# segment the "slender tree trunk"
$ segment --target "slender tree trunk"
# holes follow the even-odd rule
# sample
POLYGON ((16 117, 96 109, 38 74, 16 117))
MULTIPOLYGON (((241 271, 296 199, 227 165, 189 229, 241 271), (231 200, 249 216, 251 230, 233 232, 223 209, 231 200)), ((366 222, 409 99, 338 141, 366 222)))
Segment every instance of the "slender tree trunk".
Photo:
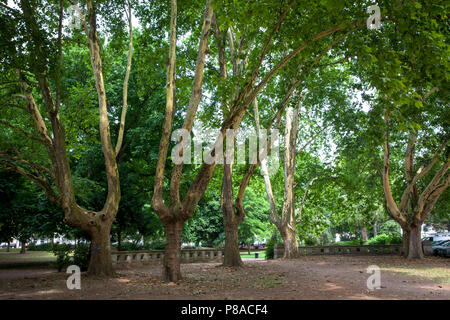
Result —
POLYGON ((119 228, 117 232, 118 242, 118 251, 122 251, 122 242, 121 233, 121 229, 119 228))
POLYGON ((402 244, 403 242, 402 254, 408 259, 419 259, 423 258, 423 250, 421 240, 421 225, 413 225, 415 226, 410 226, 409 230, 403 229, 402 244))
POLYGON ((378 233, 378 228, 377 230, 378 224, 377 226, 377 221, 376 219, 373 223, 373 229, 374 237, 377 237, 378 233))
POLYGON ((10 241, 8 241, 7 246, 6 252, 10 252, 10 241))
POLYGON ((179 257, 181 249, 181 235, 183 227, 184 221, 176 221, 165 222, 164 225, 166 237, 165 253, 163 261, 163 272, 162 274, 163 280, 171 282, 176 282, 182 279, 180 267, 180 259, 179 257))
POLYGON ((91 254, 90 259, 88 270, 88 274, 92 275, 101 276, 105 276, 109 277, 114 275, 111 256, 110 237, 110 225, 101 225, 100 227, 95 229, 91 233, 91 243, 90 250, 91 254))
POLYGON ((284 254, 283 258, 288 259, 297 258, 298 256, 298 247, 297 236, 296 231, 286 227, 284 231, 281 233, 284 245, 284 254))
POLYGON ((21 254, 25 254, 26 252, 26 242, 24 241, 20 241, 21 245, 20 255, 21 254))
POLYGON ((362 227, 361 229, 362 235, 362 239, 363 241, 367 241, 368 239, 367 233, 367 229, 366 227, 362 227))

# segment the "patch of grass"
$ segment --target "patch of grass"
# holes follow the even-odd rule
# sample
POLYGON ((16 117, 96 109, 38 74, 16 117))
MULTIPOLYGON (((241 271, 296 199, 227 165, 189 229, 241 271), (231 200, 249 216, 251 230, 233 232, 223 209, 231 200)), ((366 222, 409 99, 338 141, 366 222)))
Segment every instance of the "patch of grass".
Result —
POLYGON ((438 267, 431 267, 409 266, 400 266, 396 267, 383 267, 382 270, 401 274, 409 276, 413 276, 422 278, 430 280, 437 283, 450 283, 450 268, 438 267))
POLYGON ((258 258, 265 258, 265 251, 259 251, 255 252, 251 252, 250 256, 247 251, 247 253, 241 252, 240 254, 242 259, 243 258, 250 259, 255 258, 255 253, 257 253, 259 254, 258 258))
POLYGON ((286 284, 286 280, 285 282, 283 275, 273 274, 269 274, 269 275, 258 278, 260 279, 255 279, 256 287, 261 288, 273 288, 280 285, 286 284))
POLYGON ((20 254, 19 252, 0 252, 0 269, 19 267, 48 265, 56 261, 56 258, 53 253, 44 251, 31 251, 24 254, 20 254))

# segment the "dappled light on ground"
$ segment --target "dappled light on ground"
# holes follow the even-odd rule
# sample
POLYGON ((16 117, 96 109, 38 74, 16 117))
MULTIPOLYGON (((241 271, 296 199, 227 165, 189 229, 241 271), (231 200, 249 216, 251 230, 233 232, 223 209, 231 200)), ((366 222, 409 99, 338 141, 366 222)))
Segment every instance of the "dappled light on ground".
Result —
POLYGON ((176 283, 166 283, 161 280, 161 267, 157 265, 144 265, 122 266, 117 269, 117 276, 110 279, 90 278, 83 274, 81 280, 81 290, 68 290, 66 286, 67 274, 51 272, 32 278, 13 278, 0 280, 0 299, 450 299, 450 284, 435 282, 426 278, 389 271, 408 265, 412 269, 426 266, 427 270, 441 270, 445 275, 448 270, 448 259, 432 258, 417 262, 405 262, 404 258, 388 256, 366 257, 316 256, 318 257, 304 257, 293 260, 246 261, 243 268, 228 268, 216 263, 182 264, 183 280, 176 283), (370 275, 365 269, 372 264, 381 266, 381 289, 369 291, 365 282, 370 275))

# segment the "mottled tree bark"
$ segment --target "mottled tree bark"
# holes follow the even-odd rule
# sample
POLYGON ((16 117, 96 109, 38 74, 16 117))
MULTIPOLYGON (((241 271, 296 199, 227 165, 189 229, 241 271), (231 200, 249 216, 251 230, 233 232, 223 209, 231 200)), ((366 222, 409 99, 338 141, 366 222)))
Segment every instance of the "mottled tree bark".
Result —
MULTIPOLYGON (((35 172, 30 172, 18 166, 11 165, 11 169, 23 175, 33 181, 43 189, 49 199, 63 209, 65 214, 64 222, 72 226, 77 227, 89 234, 91 238, 91 259, 89 265, 88 273, 95 275, 112 276, 113 272, 110 250, 110 232, 111 226, 117 212, 120 199, 120 185, 115 152, 111 142, 106 96, 103 78, 101 57, 96 28, 96 16, 95 7, 92 1, 87 1, 88 11, 88 20, 81 16, 88 40, 90 57, 97 91, 100 117, 99 125, 100 137, 104 156, 107 179, 107 196, 102 210, 98 212, 93 212, 81 207, 76 203, 70 166, 67 155, 65 130, 59 113, 60 95, 59 81, 56 85, 56 103, 53 97, 46 64, 49 59, 41 46, 33 46, 33 42, 40 42, 39 34, 43 32, 36 20, 34 4, 26 0, 20 2, 26 26, 30 35, 30 49, 39 48, 32 53, 38 57, 32 71, 37 79, 48 114, 51 125, 51 135, 33 97, 32 91, 23 72, 18 70, 19 78, 27 105, 27 109, 39 134, 39 140, 45 147, 51 163, 51 169, 29 163, 35 172), (51 176, 56 187, 56 191, 52 188, 52 184, 40 170, 44 170, 51 176)), ((63 9, 61 5, 58 39, 59 50, 59 63, 61 63, 62 27, 62 15, 63 9)))
POLYGON ((240 254, 238 243, 238 228, 243 219, 243 216, 236 212, 234 206, 233 202, 232 179, 232 165, 224 163, 223 168, 222 204, 223 217, 223 221, 225 232, 225 249, 223 266, 238 267, 242 265, 242 260, 240 254))
MULTIPOLYGON (((414 161, 415 157, 414 153, 417 140, 417 135, 412 132, 409 134, 404 163, 405 169, 405 178, 407 185, 398 204, 394 199, 390 186, 389 177, 390 164, 389 125, 389 119, 390 113, 386 110, 384 118, 386 126, 384 138, 384 168, 381 173, 386 203, 387 212, 394 220, 400 224, 403 232, 403 243, 402 254, 409 259, 421 259, 423 256, 423 251, 421 243, 421 226, 431 212, 440 195, 447 189, 450 184, 450 175, 447 173, 450 166, 450 160, 448 154, 446 159, 428 184, 419 195, 417 182, 428 173, 437 162, 441 153, 448 144, 448 139, 441 145, 432 157, 428 164, 424 164, 416 171, 414 165, 414 161)), ((422 101, 431 94, 427 93, 422 99, 422 101)), ((437 91, 434 87, 430 92, 437 91)))

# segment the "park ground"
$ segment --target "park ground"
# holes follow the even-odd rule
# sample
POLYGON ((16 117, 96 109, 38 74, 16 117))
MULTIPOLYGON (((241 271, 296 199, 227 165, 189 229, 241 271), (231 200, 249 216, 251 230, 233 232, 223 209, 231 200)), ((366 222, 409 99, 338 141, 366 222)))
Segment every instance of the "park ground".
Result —
MULTIPOLYGON (((111 279, 91 278, 82 273, 81 290, 69 290, 66 285, 67 273, 59 273, 41 264, 16 264, 13 270, 5 264, 4 254, 0 259, 0 299, 165 299, 250 299, 430 299, 450 300, 450 259, 435 257, 428 257, 419 261, 409 261, 397 256, 310 256, 292 260, 245 260, 245 267, 238 269, 226 268, 217 263, 202 263, 184 264, 181 267, 185 279, 177 283, 165 283, 160 280, 161 269, 160 265, 146 265, 118 266, 116 277, 111 279), (372 292, 367 289, 367 279, 370 275, 367 271, 368 265, 378 265, 381 269, 381 288, 372 292)), ((28 258, 16 257, 16 262, 28 258)), ((41 262, 49 258, 43 255, 41 262)))

